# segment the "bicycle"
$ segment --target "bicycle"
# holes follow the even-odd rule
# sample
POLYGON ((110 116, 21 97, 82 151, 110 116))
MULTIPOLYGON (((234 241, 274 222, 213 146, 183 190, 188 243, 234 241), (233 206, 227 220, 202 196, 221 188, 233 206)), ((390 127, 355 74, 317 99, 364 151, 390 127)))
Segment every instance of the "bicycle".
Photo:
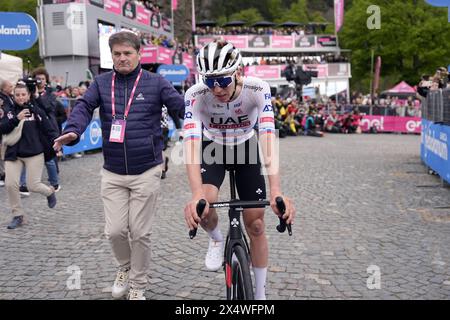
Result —
MULTIPOLYGON (((250 271, 250 249, 245 235, 241 227, 241 212, 246 208, 263 208, 270 206, 270 202, 265 200, 257 201, 239 201, 236 197, 235 173, 233 168, 230 166, 225 168, 229 173, 230 182, 231 200, 227 202, 220 202, 210 203, 210 208, 228 208, 229 222, 229 228, 226 240, 224 252, 224 266, 226 285, 226 294, 227 300, 254 300, 253 286, 250 271)), ((286 221, 280 216, 280 223, 276 228, 280 233, 284 233, 287 228, 290 237, 292 235, 292 229, 291 224, 286 224, 286 221)), ((276 197, 276 206, 283 215, 285 212, 285 205, 282 197, 276 197)), ((200 218, 206 205, 206 201, 202 199, 197 203, 196 210, 200 218)), ((196 236, 197 229, 189 230, 190 240, 196 236)))

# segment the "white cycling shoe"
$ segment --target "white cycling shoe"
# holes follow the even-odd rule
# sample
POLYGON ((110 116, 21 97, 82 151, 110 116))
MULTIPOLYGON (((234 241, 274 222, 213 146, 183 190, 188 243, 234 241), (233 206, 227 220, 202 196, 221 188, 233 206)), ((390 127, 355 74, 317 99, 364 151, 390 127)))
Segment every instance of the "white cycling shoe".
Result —
POLYGON ((212 239, 209 240, 209 245, 207 253, 205 259, 205 264, 206 268, 210 271, 217 271, 222 267, 223 263, 223 241, 219 242, 212 239))

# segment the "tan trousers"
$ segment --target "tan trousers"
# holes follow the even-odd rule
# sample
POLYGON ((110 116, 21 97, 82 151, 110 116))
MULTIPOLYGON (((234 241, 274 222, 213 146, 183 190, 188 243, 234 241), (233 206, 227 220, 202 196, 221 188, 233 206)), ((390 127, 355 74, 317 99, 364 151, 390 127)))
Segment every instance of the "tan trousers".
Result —
POLYGON ((147 278, 151 255, 150 244, 151 229, 155 215, 155 207, 159 191, 161 170, 161 167, 158 165, 139 175, 119 175, 106 170, 102 169, 101 193, 104 206, 106 224, 105 225, 105 234, 111 244, 113 253, 121 268, 130 268, 129 280, 132 287, 139 289, 145 289, 147 284, 147 278))
POLYGON ((27 186, 30 191, 39 193, 47 197, 53 193, 53 189, 41 182, 43 168, 44 166, 44 156, 43 153, 32 157, 20 158, 14 161, 5 161, 5 172, 6 176, 5 181, 5 185, 12 211, 13 216, 17 216, 24 215, 19 189, 20 177, 23 166, 25 166, 27 174, 27 186))

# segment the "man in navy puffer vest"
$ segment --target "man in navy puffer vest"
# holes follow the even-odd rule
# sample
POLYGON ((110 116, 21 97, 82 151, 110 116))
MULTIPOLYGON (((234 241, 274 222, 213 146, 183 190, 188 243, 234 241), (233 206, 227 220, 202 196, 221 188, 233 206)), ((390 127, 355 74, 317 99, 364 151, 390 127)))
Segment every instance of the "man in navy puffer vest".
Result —
POLYGON ((119 298, 127 294, 130 300, 145 300, 144 294, 147 283, 147 276, 150 259, 150 235, 160 181, 162 157, 161 121, 162 105, 166 106, 174 114, 184 118, 184 99, 167 80, 160 76, 143 70, 139 62, 140 56, 140 40, 134 33, 123 31, 111 36, 109 40, 114 66, 114 71, 97 76, 82 98, 76 103, 61 137, 55 140, 54 149, 59 150, 63 144, 73 145, 77 143, 90 122, 95 108, 100 107, 100 117, 102 125, 102 135, 104 162, 102 173, 101 192, 106 219, 105 232, 119 265, 119 269, 112 290, 113 298, 119 298))

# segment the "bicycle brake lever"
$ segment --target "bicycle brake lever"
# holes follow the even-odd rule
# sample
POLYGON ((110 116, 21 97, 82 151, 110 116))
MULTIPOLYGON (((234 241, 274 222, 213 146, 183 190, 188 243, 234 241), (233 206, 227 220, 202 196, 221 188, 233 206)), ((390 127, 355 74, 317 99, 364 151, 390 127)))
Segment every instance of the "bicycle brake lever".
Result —
MULTIPOLYGON (((201 217, 202 213, 206 206, 206 200, 202 199, 200 199, 197 204, 196 207, 196 211, 199 217, 201 217)), ((189 235, 190 239, 192 239, 196 236, 197 230, 197 228, 195 228, 189 231, 189 235)))

